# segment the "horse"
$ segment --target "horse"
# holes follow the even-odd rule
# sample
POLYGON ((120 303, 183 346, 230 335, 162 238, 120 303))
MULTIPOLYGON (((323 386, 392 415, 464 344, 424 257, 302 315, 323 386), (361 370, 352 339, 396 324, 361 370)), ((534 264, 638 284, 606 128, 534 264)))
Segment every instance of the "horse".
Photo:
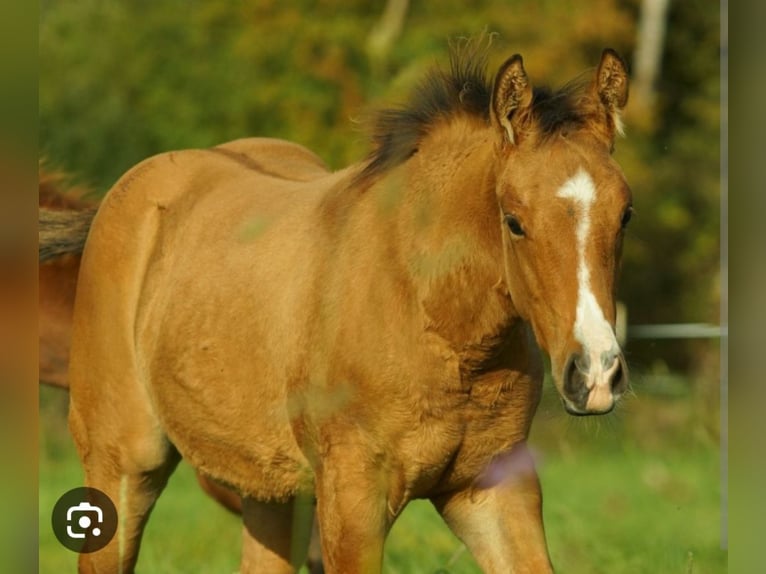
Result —
POLYGON ((242 495, 243 530, 241 572, 293 573, 305 558, 305 543, 292 536, 294 511, 306 497, 315 497, 324 566, 328 573, 380 573, 384 542, 393 523, 411 499, 428 499, 486 572, 552 572, 543 526, 541 488, 526 441, 541 394, 545 351, 565 411, 576 416, 609 413, 628 388, 628 371, 614 331, 615 298, 624 230, 632 214, 630 187, 612 153, 629 93, 627 67, 616 51, 605 49, 594 72, 556 89, 532 87, 520 54, 512 55, 488 80, 488 49, 469 44, 451 49, 449 69, 432 69, 405 104, 378 112, 372 123, 372 152, 358 163, 330 172, 314 153, 295 143, 265 138, 237 140, 210 148, 167 152, 142 161, 117 180, 93 217, 77 214, 44 241, 47 247, 82 252, 72 329, 69 424, 89 485, 103 491, 118 505, 119 534, 101 550, 79 556, 80 572, 132 572, 150 511, 180 458, 242 495))

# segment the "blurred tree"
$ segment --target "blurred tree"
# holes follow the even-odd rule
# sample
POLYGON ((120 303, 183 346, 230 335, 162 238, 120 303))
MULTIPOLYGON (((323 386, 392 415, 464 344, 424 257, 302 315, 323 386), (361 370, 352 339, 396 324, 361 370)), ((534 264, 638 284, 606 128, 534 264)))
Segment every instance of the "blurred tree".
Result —
POLYGON ((409 5, 409 0, 387 0, 383 14, 368 36, 367 43, 367 49, 372 65, 373 74, 380 74, 386 63, 393 44, 402 34, 404 22, 409 5))
POLYGON ((654 98, 657 79, 660 75, 662 54, 664 48, 667 14, 668 0, 642 0, 636 49, 634 58, 635 64, 632 92, 640 105, 651 106, 654 98))

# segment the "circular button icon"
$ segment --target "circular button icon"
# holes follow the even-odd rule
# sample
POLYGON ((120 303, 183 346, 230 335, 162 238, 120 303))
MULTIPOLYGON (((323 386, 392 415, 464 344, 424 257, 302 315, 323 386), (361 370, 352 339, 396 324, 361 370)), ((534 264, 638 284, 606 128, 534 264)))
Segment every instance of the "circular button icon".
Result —
POLYGON ((115 506, 109 497, 98 489, 86 487, 78 487, 67 492, 59 498, 54 507, 51 520, 54 533, 61 544, 72 551, 80 553, 88 553, 96 551, 106 546, 113 537, 117 528, 118 518, 115 506))

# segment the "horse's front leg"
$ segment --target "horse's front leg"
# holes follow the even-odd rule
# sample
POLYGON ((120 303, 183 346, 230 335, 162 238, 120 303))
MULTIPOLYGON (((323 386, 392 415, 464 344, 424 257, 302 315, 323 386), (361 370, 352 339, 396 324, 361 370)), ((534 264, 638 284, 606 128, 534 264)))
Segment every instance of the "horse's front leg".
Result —
POLYGON ((542 499, 539 481, 530 456, 524 447, 517 447, 507 459, 491 470, 487 479, 493 483, 479 484, 467 489, 432 499, 435 506, 452 530, 465 544, 485 574, 541 574, 553 572, 547 550, 542 519, 542 499))
POLYGON ((325 459, 316 474, 317 515, 321 539, 324 570, 327 574, 376 574, 381 573, 384 541, 389 527, 385 481, 380 469, 365 468, 365 453, 354 454, 350 450, 342 457, 325 459))

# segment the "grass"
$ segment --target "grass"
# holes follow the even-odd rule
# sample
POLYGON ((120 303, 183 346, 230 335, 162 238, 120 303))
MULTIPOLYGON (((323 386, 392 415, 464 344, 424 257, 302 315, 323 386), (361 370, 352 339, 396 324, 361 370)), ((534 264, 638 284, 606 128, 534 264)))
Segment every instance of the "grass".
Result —
MULTIPOLYGON (((719 548, 719 456, 715 439, 710 436, 690 396, 633 399, 621 412, 602 419, 574 419, 563 414, 551 392, 547 392, 535 423, 530 441, 535 451, 545 499, 544 510, 547 538, 552 559, 559 574, 715 574, 727 572, 727 554, 719 548)), ((161 574, 196 572, 236 573, 241 532, 238 518, 219 507, 200 491, 192 469, 182 463, 159 501, 147 528, 139 562, 139 571, 161 574)), ((76 556, 59 545, 50 528, 50 511, 59 495, 83 481, 79 465, 65 425, 66 393, 45 388, 41 389, 39 518, 40 530, 39 564, 41 573, 75 572, 76 556)), ((386 545, 384 571, 389 574, 469 574, 481 572, 468 552, 446 527, 427 501, 416 501, 410 504, 393 528, 386 545)))

